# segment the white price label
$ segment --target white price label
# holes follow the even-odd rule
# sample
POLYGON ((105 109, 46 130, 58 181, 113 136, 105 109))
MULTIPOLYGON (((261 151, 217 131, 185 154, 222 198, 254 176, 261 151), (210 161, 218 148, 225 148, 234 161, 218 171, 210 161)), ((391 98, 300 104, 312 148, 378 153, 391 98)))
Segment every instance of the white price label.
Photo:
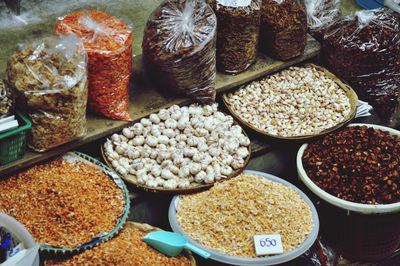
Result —
POLYGON ((283 252, 283 248, 281 238, 282 237, 278 234, 274 234, 270 235, 258 235, 254 236, 254 241, 256 253, 257 256, 267 255, 278 254, 282 254, 283 252))

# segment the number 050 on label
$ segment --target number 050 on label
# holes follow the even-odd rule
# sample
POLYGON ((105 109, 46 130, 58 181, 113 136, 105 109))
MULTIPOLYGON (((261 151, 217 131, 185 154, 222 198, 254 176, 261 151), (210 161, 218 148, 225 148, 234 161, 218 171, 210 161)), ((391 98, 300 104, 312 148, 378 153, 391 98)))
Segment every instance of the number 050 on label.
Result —
POLYGON ((258 235, 254 236, 255 249, 257 257, 258 256, 267 255, 278 254, 282 254, 283 252, 283 248, 280 235, 278 234, 274 234, 272 235, 258 235))

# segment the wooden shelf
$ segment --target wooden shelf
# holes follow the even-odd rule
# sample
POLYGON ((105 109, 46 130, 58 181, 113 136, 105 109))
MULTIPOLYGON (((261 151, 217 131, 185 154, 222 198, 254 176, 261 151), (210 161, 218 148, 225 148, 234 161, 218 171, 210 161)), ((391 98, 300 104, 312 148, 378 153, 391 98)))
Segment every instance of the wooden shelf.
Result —
MULTIPOLYGON (((143 72, 141 55, 134 57, 134 72, 131 91, 130 89, 130 105, 129 109, 135 122, 136 121, 152 113, 175 104, 182 105, 190 104, 193 101, 187 98, 183 98, 169 95, 158 90, 148 81, 143 72)), ((0 167, 0 177, 56 156, 98 139, 105 137, 126 127, 130 123, 111 120, 88 113, 87 119, 88 129, 88 133, 86 137, 77 141, 71 142, 43 153, 39 153, 28 150, 23 158, 0 167)), ((216 80, 216 89, 218 94, 263 76, 280 70, 312 58, 319 54, 320 44, 309 35, 306 50, 304 55, 293 60, 285 62, 274 60, 264 54, 260 54, 256 63, 246 71, 237 75, 225 75, 218 72, 216 80)), ((261 142, 257 142, 252 144, 254 149, 257 153, 267 147, 261 142)))

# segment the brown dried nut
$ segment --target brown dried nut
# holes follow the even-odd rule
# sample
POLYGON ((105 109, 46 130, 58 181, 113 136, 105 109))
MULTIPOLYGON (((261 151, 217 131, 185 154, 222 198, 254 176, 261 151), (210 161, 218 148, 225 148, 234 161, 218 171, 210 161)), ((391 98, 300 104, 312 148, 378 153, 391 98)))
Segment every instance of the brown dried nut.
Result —
POLYGON ((12 111, 14 107, 14 98, 11 91, 5 83, 0 79, 0 118, 3 118, 9 115, 12 111))
POLYGON ((327 192, 342 199, 354 202, 368 204, 387 204, 400 202, 400 191, 399 187, 400 181, 399 169, 400 159, 400 138, 387 132, 364 126, 350 127, 336 133, 328 135, 321 139, 309 145, 305 151, 302 159, 305 170, 308 176, 321 188, 327 192))
POLYGON ((208 2, 216 14, 218 22, 217 47, 217 67, 219 71, 230 73, 238 73, 245 70, 256 61, 258 49, 259 36, 261 13, 261 0, 252 0, 248 2, 246 6, 241 5, 234 1, 209 0, 208 2))
POLYGON ((81 43, 76 37, 70 36, 58 37, 49 37, 26 44, 12 54, 7 64, 7 80, 17 96, 17 104, 21 109, 26 110, 32 121, 32 127, 29 132, 28 145, 38 151, 44 151, 86 135, 86 107, 88 90, 87 89, 86 54, 81 43))
POLYGON ((261 47, 269 54, 281 60, 288 60, 303 54, 307 43, 307 19, 305 11, 301 5, 297 1, 289 0, 263 0, 262 6, 261 27, 261 47))
POLYGON ((336 21, 325 34, 322 46, 323 58, 327 66, 337 75, 345 80, 354 88, 361 99, 367 101, 373 105, 375 109, 382 119, 391 120, 395 118, 395 113, 400 112, 399 104, 400 100, 400 79, 399 75, 400 71, 400 15, 397 13, 388 9, 382 9, 373 11, 367 10, 358 12, 355 16, 346 17, 336 21))
POLYGON ((122 192, 110 178, 93 166, 80 162, 71 162, 64 159, 57 159, 51 162, 35 166, 16 175, 0 180, 0 210, 12 216, 25 225, 34 238, 36 242, 67 248, 74 248, 88 242, 97 235, 104 232, 109 232, 116 226, 117 222, 123 211, 122 192))
POLYGON ((142 45, 144 65, 152 76, 157 76, 156 82, 161 86, 173 90, 178 93, 194 98, 202 103, 209 104, 215 101, 216 53, 215 47, 216 41, 216 17, 210 6, 206 3, 202 1, 190 0, 185 1, 181 0, 167 0, 160 5, 153 13, 147 22, 144 32, 142 45))

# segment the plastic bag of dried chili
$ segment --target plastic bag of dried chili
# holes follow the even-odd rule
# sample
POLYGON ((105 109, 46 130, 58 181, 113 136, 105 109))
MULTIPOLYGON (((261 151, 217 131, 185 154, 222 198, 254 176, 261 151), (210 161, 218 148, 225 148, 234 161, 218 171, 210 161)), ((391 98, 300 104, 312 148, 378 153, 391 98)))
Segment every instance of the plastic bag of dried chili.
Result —
POLYGON ((341 18, 341 10, 340 12, 341 0, 303 0, 306 10, 307 15, 308 29, 311 35, 319 41, 322 41, 323 36, 325 31, 327 31, 331 25, 335 22, 335 20, 341 18))
POLYGON ((132 31, 128 25, 122 21, 104 12, 96 10, 85 10, 83 11, 77 11, 59 18, 56 24, 56 33, 62 34, 71 32, 77 34, 83 41, 85 49, 88 54, 88 68, 89 90, 88 106, 89 110, 109 118, 119 120, 130 121, 131 117, 129 111, 129 85, 132 69, 132 52, 133 36, 132 31))
POLYGON ((217 68, 219 71, 233 74, 241 72, 245 70, 255 62, 257 58, 258 48, 261 13, 261 0, 208 0, 208 2, 216 14, 218 26, 217 41, 217 68))
POLYGON ((28 42, 19 46, 9 59, 7 67, 7 82, 17 97, 17 107, 26 112, 32 121, 32 127, 28 134, 28 145, 35 150, 41 152, 48 150, 86 135, 86 111, 88 91, 87 80, 87 57, 80 39, 74 35, 66 36, 52 36, 28 42))
POLYGON ((288 60, 303 54, 307 43, 307 19, 305 11, 302 5, 298 1, 292 0, 262 0, 261 31, 260 43, 265 52, 280 60, 288 60))
POLYGON ((322 48, 322 56, 327 67, 340 77, 347 81, 356 91, 361 99, 369 102, 375 109, 382 119, 393 123, 400 112, 400 15, 395 12, 385 8, 386 9, 367 10, 359 11, 354 14, 343 18, 335 22, 335 23, 324 36, 322 48))
POLYGON ((148 21, 144 32, 142 45, 143 51, 143 59, 148 75, 156 77, 156 81, 161 87, 165 87, 176 92, 193 98, 205 104, 209 104, 215 101, 216 53, 215 45, 216 43, 216 30, 217 22, 216 17, 212 9, 205 1, 191 0, 167 0, 154 10, 148 21))

